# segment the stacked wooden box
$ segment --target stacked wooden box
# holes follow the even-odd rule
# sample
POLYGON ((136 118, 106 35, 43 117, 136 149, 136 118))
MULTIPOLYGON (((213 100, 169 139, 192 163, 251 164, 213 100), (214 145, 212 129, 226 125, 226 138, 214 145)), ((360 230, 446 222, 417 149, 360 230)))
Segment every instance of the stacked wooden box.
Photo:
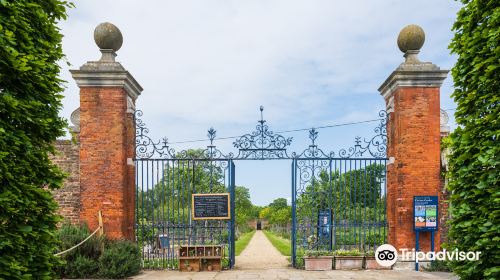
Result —
POLYGON ((179 271, 221 271, 222 267, 222 261, 224 253, 223 246, 219 245, 195 245, 191 246, 181 246, 179 249, 179 271))

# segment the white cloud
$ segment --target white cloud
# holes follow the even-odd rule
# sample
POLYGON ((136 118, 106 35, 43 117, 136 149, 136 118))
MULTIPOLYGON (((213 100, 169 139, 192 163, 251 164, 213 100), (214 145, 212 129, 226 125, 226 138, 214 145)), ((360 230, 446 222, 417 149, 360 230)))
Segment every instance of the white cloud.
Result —
MULTIPOLYGON (((405 24, 418 23, 427 31, 427 41, 421 53, 422 60, 432 59, 450 68, 453 60, 446 49, 451 34, 449 30, 458 6, 455 2, 417 1, 168 1, 87 1, 76 2, 76 9, 71 10, 69 20, 60 24, 64 35, 64 50, 73 68, 100 57, 92 38, 93 30, 98 23, 108 21, 118 25, 124 36, 124 43, 117 58, 134 76, 145 89, 138 101, 138 107, 144 111, 147 122, 157 136, 168 133, 172 141, 204 137, 206 128, 215 125, 223 136, 246 132, 258 117, 258 106, 262 104, 266 107, 265 116, 282 129, 316 125, 332 119, 367 119, 367 114, 383 107, 382 99, 376 89, 403 59, 395 43, 398 32, 405 24)), ((63 114, 66 118, 78 105, 78 89, 68 73, 68 67, 64 66, 63 76, 68 82, 63 114)))
MULTIPOLYGON (((251 131, 259 118, 258 105, 265 105, 265 117, 274 131, 333 124, 377 118, 377 112, 385 106, 377 90, 379 86, 404 59, 396 44, 397 33, 403 26, 413 23, 421 25, 426 32, 426 42, 420 55, 421 60, 431 61, 446 69, 452 67, 454 59, 446 48, 452 35, 450 30, 460 4, 455 1, 424 0, 420 1, 328 1, 273 1, 265 0, 176 1, 86 0, 76 2, 76 8, 70 11, 69 20, 60 24, 64 35, 63 48, 72 67, 63 66, 62 75, 68 82, 62 115, 67 118, 78 105, 78 89, 67 71, 101 56, 93 41, 93 30, 98 23, 108 21, 118 26, 123 33, 124 43, 117 58, 145 89, 138 102, 153 137, 168 136, 171 141, 205 139, 207 129, 213 125, 218 131, 218 136, 240 135, 251 131)), ((264 205, 276 198, 290 196, 289 165, 273 162, 272 167, 264 162, 257 164, 238 162, 237 185, 251 186, 252 198, 257 204, 264 205)), ((326 152, 351 145, 355 135, 371 136, 375 123, 365 125, 322 130, 317 141, 326 152)), ((302 151, 308 144, 307 131, 287 135, 294 137, 292 151, 302 151)), ((447 78, 441 96, 442 108, 455 108, 449 96, 451 89, 451 78, 447 78)), ((217 145, 227 152, 232 150, 231 141, 217 141, 217 145)), ((207 143, 193 143, 196 148, 207 143)))

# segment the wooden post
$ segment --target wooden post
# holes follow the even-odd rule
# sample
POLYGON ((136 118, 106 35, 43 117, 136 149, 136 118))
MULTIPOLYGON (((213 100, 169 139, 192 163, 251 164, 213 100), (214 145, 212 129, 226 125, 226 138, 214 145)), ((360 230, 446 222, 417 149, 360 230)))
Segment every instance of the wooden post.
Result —
POLYGON ((99 235, 100 237, 103 236, 104 232, 103 223, 102 215, 102 211, 100 211, 102 210, 98 211, 98 219, 99 231, 99 235))
POLYGON ((98 212, 98 220, 99 230, 98 232, 100 239, 99 238, 101 252, 104 252, 104 237, 103 239, 104 234, 104 230, 103 221, 102 212, 100 209, 98 212))

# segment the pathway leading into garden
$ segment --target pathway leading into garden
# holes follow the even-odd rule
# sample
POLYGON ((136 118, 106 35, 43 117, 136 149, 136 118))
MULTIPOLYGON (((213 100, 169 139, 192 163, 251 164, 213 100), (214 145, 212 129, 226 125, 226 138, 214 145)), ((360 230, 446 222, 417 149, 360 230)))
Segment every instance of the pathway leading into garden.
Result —
POLYGON ((257 230, 247 246, 239 256, 236 256, 236 263, 235 268, 238 270, 252 270, 261 269, 282 268, 286 268, 289 263, 286 256, 284 256, 274 247, 261 230, 257 230))
POLYGON ((322 271, 307 271, 288 267, 288 262, 285 256, 281 255, 274 247, 261 231, 257 231, 245 249, 240 255, 236 257, 236 269, 217 272, 185 272, 162 270, 144 270, 138 275, 131 278, 137 280, 161 280, 165 279, 174 280, 191 280, 200 279, 223 280, 276 279, 274 280, 293 279, 298 280, 321 279, 350 280, 399 280, 403 279, 424 280, 459 280, 456 276, 450 273, 440 273, 418 272, 410 270, 369 270, 347 271, 338 270, 322 271))

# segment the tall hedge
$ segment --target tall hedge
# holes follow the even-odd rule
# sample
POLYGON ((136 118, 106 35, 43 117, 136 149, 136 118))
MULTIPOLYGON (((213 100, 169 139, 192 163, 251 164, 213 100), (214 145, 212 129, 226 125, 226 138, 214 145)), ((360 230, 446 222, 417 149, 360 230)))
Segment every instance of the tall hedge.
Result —
POLYGON ((59 259, 53 256, 56 241, 54 234, 58 217, 55 213, 57 206, 48 189, 60 187, 64 175, 49 159, 49 154, 54 152, 53 141, 64 134, 65 121, 57 115, 61 106, 62 81, 58 77, 60 69, 57 62, 63 58, 61 43, 62 35, 56 25, 58 21, 66 18, 66 10, 70 5, 64 1, 52 0, 12 1, 0 0, 0 7, 0 279, 52 279, 54 275, 54 266, 58 265, 59 259))
POLYGON ((500 125, 500 2, 493 0, 462 0, 464 5, 458 13, 453 29, 455 33, 449 48, 458 56, 458 60, 452 71, 455 89, 453 95, 458 106, 455 116, 458 127, 450 136, 452 153, 449 159, 449 189, 451 193, 451 212, 452 216, 449 234, 450 248, 465 251, 481 251, 480 261, 466 261, 453 263, 453 270, 463 279, 500 279, 500 125))

